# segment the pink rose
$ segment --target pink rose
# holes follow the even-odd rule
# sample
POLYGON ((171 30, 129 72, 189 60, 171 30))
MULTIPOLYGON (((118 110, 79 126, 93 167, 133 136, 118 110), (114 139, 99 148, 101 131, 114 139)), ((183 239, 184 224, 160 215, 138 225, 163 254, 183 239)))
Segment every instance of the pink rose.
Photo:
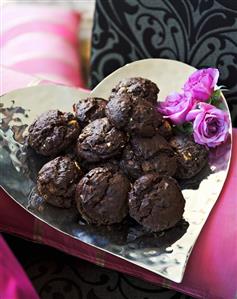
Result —
POLYGON ((208 69, 203 69, 195 71, 188 79, 185 84, 184 87, 184 91, 187 92, 191 92, 193 97, 194 98, 199 101, 204 101, 208 100, 211 96, 217 83, 219 75, 219 73, 218 69, 214 68, 206 68, 208 69))
POLYGON ((180 124, 184 123, 186 118, 187 113, 192 109, 194 105, 194 101, 192 97, 191 93, 172 93, 166 97, 165 101, 158 104, 158 111, 166 118, 170 119, 172 123, 177 125, 180 124))
POLYGON ((226 112, 206 103, 199 103, 198 108, 191 111, 187 114, 186 121, 193 121, 193 134, 195 142, 201 144, 206 145, 209 147, 215 147, 225 142, 228 136, 229 132, 229 118, 226 112))

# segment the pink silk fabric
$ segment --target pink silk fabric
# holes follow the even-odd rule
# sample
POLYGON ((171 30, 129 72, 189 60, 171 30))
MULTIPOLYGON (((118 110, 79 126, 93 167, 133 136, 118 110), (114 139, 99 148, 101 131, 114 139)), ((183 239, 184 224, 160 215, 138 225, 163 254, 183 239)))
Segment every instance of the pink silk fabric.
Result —
POLYGON ((47 84, 52 84, 52 81, 41 79, 28 74, 22 73, 19 72, 0 65, 0 71, 2 80, 2 84, 0 86, 0 95, 2 95, 15 89, 18 89, 31 86, 47 84), (16 79, 14 81, 13 77, 14 78, 16 79))
POLYGON ((37 294, 20 265, 1 236, 0 234, 0 298, 3 299, 39 299, 37 294))
POLYGON ((20 72, 33 75, 40 78, 71 86, 83 86, 83 81, 80 75, 80 61, 78 58, 78 27, 80 19, 80 15, 64 8, 47 6, 47 7, 35 5, 29 6, 20 5, 16 6, 12 4, 6 4, 1 7, 2 28, 1 29, 1 64, 14 70, 20 72))

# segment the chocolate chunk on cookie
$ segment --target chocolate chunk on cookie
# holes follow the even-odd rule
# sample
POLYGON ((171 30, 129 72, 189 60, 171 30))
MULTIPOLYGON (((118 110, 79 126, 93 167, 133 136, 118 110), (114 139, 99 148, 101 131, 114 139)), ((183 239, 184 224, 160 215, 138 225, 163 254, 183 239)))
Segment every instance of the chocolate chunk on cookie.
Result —
POLYGON ((188 179, 193 177, 199 173, 204 167, 208 162, 208 150, 202 145, 195 143, 193 139, 190 137, 182 135, 173 136, 170 140, 170 144, 177 153, 177 166, 178 164, 176 175, 177 179, 188 179))
POLYGON ((80 165, 85 173, 89 172, 90 171, 95 168, 101 167, 103 168, 105 167, 111 169, 111 168, 115 171, 121 170, 120 169, 119 160, 113 158, 108 160, 93 163, 89 162, 85 161, 87 160, 82 160, 80 163, 80 165))
POLYGON ((173 129, 171 123, 167 120, 163 119, 161 124, 158 129, 158 133, 162 136, 167 140, 169 140, 173 135, 173 129))

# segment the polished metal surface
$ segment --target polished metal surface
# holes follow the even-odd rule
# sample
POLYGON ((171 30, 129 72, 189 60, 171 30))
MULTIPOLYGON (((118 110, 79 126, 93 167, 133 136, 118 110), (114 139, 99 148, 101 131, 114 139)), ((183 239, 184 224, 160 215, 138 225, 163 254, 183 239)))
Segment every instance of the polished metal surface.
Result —
MULTIPOLYGON (((80 97, 85 97, 86 93, 76 89, 59 86, 37 86, 11 92, 1 97, 0 114, 1 123, 0 134, 0 183, 4 190, 17 202, 31 213, 51 226, 70 236, 115 255, 176 282, 181 282, 190 253, 201 230, 219 196, 227 176, 231 154, 232 131, 230 127, 230 137, 226 144, 210 152, 209 164, 195 179, 182 182, 182 191, 186 201, 184 220, 168 231, 158 234, 147 233, 137 224, 128 218, 122 224, 109 227, 101 227, 91 226, 84 223, 75 209, 59 209, 46 204, 35 192, 36 173, 47 160, 34 153, 31 149, 24 145, 24 138, 27 134, 27 127, 34 120, 36 116, 45 111, 57 108, 63 111, 72 111, 72 104, 80 97)), ((118 70, 104 80, 90 94, 94 96, 108 97, 110 89, 122 78, 134 76, 141 76, 155 81, 161 90, 160 99, 162 99, 170 92, 179 90, 188 76, 195 70, 191 67, 175 61, 160 59, 148 59, 130 64, 118 70)), ((228 111, 226 102, 223 97, 224 108, 228 111)))

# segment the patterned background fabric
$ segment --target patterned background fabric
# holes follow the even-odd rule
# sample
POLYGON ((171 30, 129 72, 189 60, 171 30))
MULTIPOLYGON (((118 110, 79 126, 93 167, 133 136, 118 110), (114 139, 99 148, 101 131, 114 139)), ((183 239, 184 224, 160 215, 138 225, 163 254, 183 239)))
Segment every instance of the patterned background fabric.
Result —
POLYGON ((97 0, 94 20, 94 24, 92 40, 91 79, 90 83, 92 88, 98 84, 102 79, 113 71, 129 62, 149 57, 174 59, 185 62, 198 68, 208 67, 206 66, 218 67, 220 71, 220 84, 227 86, 230 90, 225 93, 232 113, 232 118, 236 127, 237 125, 237 14, 237 1, 215 0, 191 0, 187 1, 167 0, 143 0, 109 1, 97 0))

